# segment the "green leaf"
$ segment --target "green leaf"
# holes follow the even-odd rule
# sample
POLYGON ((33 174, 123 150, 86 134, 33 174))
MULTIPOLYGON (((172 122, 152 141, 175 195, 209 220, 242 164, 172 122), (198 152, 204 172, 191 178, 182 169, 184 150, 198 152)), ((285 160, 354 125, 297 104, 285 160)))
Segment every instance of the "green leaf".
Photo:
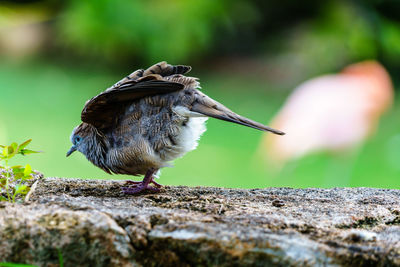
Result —
POLYGON ((24 168, 17 168, 19 169, 14 169, 13 171, 14 175, 21 174, 25 173, 24 172, 24 168))
MULTIPOLYGON (((8 201, 8 199, 0 195, 0 201, 8 201)), ((0 262, 0 267, 2 266, 0 262)))
POLYGON ((23 167, 20 165, 16 165, 11 167, 10 168, 14 170, 20 169, 23 167))
POLYGON ((4 157, 8 157, 8 146, 5 146, 3 149, 2 155, 3 153, 4 157))
POLYGON ((14 151, 17 151, 18 147, 18 144, 15 142, 14 142, 9 146, 12 147, 14 151))
POLYGON ((40 151, 35 151, 27 149, 22 149, 19 153, 23 155, 26 155, 36 153, 40 153, 40 151))
POLYGON ((32 169, 30 165, 28 163, 25 167, 24 172, 24 176, 28 176, 32 173, 32 169))
POLYGON ((33 139, 28 139, 28 140, 19 145, 18 150, 18 152, 26 147, 32 140, 33 139))
POLYGON ((29 187, 26 185, 17 185, 16 184, 15 189, 14 195, 21 194, 25 194, 29 191, 29 187))
POLYGON ((18 144, 14 142, 15 143, 13 143, 9 146, 8 147, 8 158, 10 158, 17 154, 18 148, 18 144))
POLYGON ((14 179, 20 179, 25 177, 22 171, 20 172, 18 172, 14 173, 14 179))

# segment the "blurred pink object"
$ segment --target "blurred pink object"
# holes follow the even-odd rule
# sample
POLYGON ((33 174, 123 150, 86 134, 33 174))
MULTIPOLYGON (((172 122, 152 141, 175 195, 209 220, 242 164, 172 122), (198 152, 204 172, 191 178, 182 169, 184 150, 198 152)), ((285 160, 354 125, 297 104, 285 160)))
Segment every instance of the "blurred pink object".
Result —
POLYGON ((393 101, 393 86, 389 75, 382 65, 374 61, 366 61, 348 66, 340 74, 321 76, 305 82, 296 88, 273 121, 271 126, 286 132, 286 136, 263 135, 262 152, 267 154, 270 161, 277 163, 283 163, 291 159, 300 157, 315 151, 329 151, 338 152, 352 148, 360 144, 373 133, 381 116, 391 105, 393 101))

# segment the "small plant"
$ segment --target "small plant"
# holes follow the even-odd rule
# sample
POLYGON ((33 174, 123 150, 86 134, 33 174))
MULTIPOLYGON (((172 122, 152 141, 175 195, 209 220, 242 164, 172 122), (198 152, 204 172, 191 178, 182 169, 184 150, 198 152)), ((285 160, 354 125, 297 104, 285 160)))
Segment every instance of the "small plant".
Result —
POLYGON ((4 201, 15 202, 17 197, 24 196, 28 193, 30 189, 28 185, 27 186, 27 181, 36 178, 40 178, 44 176, 40 173, 32 170, 31 166, 28 164, 24 167, 20 165, 13 166, 9 166, 9 160, 18 154, 22 155, 26 155, 34 153, 39 153, 38 151, 34 151, 26 148, 31 141, 30 139, 19 145, 15 142, 8 146, 0 145, 0 148, 2 148, 2 153, 0 153, 0 201, 4 201))

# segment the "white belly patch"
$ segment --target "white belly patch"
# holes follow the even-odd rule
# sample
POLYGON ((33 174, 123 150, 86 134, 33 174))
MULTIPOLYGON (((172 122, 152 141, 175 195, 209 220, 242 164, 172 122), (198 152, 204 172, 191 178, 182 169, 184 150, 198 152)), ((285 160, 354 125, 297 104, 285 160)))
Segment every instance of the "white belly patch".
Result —
POLYGON ((176 113, 188 120, 180 126, 180 133, 176 140, 176 145, 172 148, 167 155, 166 161, 170 161, 175 159, 181 157, 188 152, 193 150, 198 146, 198 141, 203 133, 206 131, 205 121, 209 118, 201 114, 189 111, 187 108, 181 107, 176 107, 174 110, 176 113))
POLYGON ((178 143, 181 148, 182 146, 182 153, 185 153, 195 149, 198 145, 198 141, 203 133, 207 130, 206 129, 205 123, 208 118, 206 117, 191 117, 186 124, 186 125, 181 127, 181 133, 179 137, 178 138, 178 143))

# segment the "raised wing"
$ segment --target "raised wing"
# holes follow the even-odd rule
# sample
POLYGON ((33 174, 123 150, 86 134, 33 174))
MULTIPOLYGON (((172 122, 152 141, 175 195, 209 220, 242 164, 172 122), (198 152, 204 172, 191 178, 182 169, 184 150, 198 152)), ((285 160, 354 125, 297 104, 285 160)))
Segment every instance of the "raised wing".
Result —
POLYGON ((185 87, 182 83, 169 81, 163 77, 179 74, 183 74, 191 70, 189 66, 174 66, 170 65, 165 62, 156 64, 146 70, 137 70, 105 91, 87 101, 81 114, 81 118, 83 122, 88 123, 99 129, 109 128, 119 108, 126 102, 137 100, 144 97, 168 93, 181 90, 185 87))

